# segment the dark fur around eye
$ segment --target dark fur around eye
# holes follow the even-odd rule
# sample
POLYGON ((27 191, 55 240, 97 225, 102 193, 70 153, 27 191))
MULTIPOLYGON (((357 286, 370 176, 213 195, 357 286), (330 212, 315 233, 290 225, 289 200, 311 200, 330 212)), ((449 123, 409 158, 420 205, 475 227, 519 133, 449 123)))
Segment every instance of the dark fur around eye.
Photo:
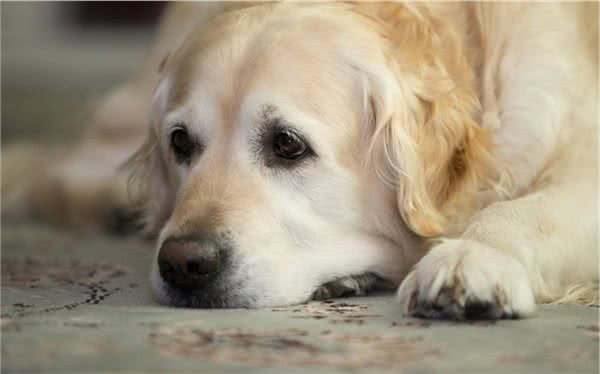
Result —
POLYGON ((170 146, 173 152, 175 159, 177 163, 182 163, 189 164, 193 156, 198 153, 202 150, 201 144, 191 137, 187 130, 183 127, 177 127, 171 132, 170 139, 170 146))
POLYGON ((306 161, 316 156, 309 143, 301 133, 291 127, 283 125, 280 120, 276 120, 266 125, 259 135, 260 140, 257 145, 261 145, 258 148, 258 152, 268 168, 292 168, 300 166, 306 161))

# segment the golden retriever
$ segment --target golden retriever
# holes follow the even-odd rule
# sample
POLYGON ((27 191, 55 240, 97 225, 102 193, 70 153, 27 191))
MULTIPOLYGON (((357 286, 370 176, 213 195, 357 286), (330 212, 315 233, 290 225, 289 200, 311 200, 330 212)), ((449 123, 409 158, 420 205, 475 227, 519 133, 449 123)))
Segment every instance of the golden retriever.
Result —
POLYGON ((598 5, 587 3, 358 3, 189 3, 171 5, 152 54, 133 79, 113 91, 97 111, 92 128, 76 150, 52 159, 46 152, 13 147, 4 152, 3 202, 6 214, 21 212, 79 226, 101 222, 116 215, 113 207, 128 207, 126 175, 114 173, 136 148, 126 165, 133 171, 129 192, 143 203, 143 222, 147 232, 159 233, 151 281, 157 299, 164 304, 194 307, 260 307, 286 305, 351 293, 359 294, 375 287, 397 287, 402 313, 429 318, 512 318, 530 316, 539 302, 597 303, 598 253, 597 125, 598 79, 598 5))

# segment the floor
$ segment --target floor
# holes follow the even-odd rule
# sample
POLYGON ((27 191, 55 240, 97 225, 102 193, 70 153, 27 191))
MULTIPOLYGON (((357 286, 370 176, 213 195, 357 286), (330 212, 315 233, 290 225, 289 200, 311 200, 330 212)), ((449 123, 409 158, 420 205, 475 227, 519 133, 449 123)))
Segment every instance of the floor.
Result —
POLYGON ((146 280, 152 258, 151 243, 133 239, 70 232, 31 223, 2 222, 2 292, 1 296, 2 372, 202 372, 243 373, 258 372, 288 373, 309 371, 340 372, 570 372, 598 372, 599 309, 595 307, 543 306, 535 317, 527 320, 459 323, 402 318, 391 294, 314 302, 296 306, 255 310, 195 310, 171 308, 158 305, 152 300, 146 280))

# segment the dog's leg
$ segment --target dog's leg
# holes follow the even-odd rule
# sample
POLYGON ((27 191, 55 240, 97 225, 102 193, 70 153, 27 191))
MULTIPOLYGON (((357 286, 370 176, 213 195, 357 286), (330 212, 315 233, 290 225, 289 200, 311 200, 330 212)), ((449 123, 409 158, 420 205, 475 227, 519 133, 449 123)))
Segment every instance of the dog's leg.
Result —
POLYGON ((418 317, 467 319, 472 318, 512 318, 528 316, 534 312, 536 302, 541 303, 555 301, 564 296, 573 285, 580 285, 577 297, 570 298, 575 302, 598 303, 597 287, 584 288, 598 277, 597 217, 597 183, 591 180, 584 182, 568 182, 550 186, 516 200, 494 203, 474 217, 464 234, 458 239, 447 239, 434 246, 401 284, 398 293, 404 313, 418 317))
MULTIPOLYGON (((402 283, 398 292, 404 313, 431 318, 499 318, 524 317, 534 312, 535 303, 560 302, 597 303, 598 254, 597 109, 597 90, 586 82, 597 80, 595 63, 582 62, 578 70, 568 70, 557 60, 545 65, 537 54, 530 54, 519 63, 519 69, 510 69, 510 58, 498 81, 503 82, 501 106, 503 113, 495 138, 497 157, 509 165, 518 187, 530 192, 516 199, 494 203, 475 215, 459 238, 444 240, 431 248, 402 283), (546 72, 537 76, 538 82, 518 77, 531 71, 546 72), (522 103, 537 103, 544 102, 525 111, 522 103), (559 87, 577 87, 578 93, 567 92, 559 87), (560 114, 555 107, 564 108, 565 112, 560 114), (546 90, 547 86, 559 91, 546 90)), ((567 28, 564 38, 555 38, 557 43, 573 40, 569 45, 553 46, 542 32, 530 41, 530 49, 553 54, 566 48, 584 48, 577 45, 578 36, 571 33, 578 28, 567 28)), ((553 9, 559 16, 564 9, 558 6, 553 9)), ((516 53, 505 49, 505 54, 516 53)), ((511 44, 503 43, 502 48, 511 44)))
POLYGON ((131 206, 127 192, 127 175, 118 173, 118 167, 142 143, 146 130, 150 102, 148 97, 151 92, 144 88, 133 84, 125 84, 109 93, 95 112, 90 128, 81 143, 72 149, 68 146, 53 149, 46 147, 14 144, 2 150, 2 214, 5 219, 16 216, 36 218, 55 223, 78 227, 100 227, 120 230, 131 206))

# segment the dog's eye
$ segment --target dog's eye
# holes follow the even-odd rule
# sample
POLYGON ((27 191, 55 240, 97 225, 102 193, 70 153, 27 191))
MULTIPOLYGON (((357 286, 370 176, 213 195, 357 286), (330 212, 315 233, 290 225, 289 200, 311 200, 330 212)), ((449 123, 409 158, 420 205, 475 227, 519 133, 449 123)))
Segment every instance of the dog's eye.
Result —
POLYGON ((175 130, 171 133, 171 146, 173 150, 177 162, 184 162, 189 163, 192 155, 196 147, 195 143, 190 137, 185 129, 180 128, 175 130))
POLYGON ((278 156, 285 159, 292 160, 297 159, 306 153, 308 148, 306 143, 297 135, 292 132, 287 131, 283 131, 276 134, 273 138, 273 152, 278 156))

